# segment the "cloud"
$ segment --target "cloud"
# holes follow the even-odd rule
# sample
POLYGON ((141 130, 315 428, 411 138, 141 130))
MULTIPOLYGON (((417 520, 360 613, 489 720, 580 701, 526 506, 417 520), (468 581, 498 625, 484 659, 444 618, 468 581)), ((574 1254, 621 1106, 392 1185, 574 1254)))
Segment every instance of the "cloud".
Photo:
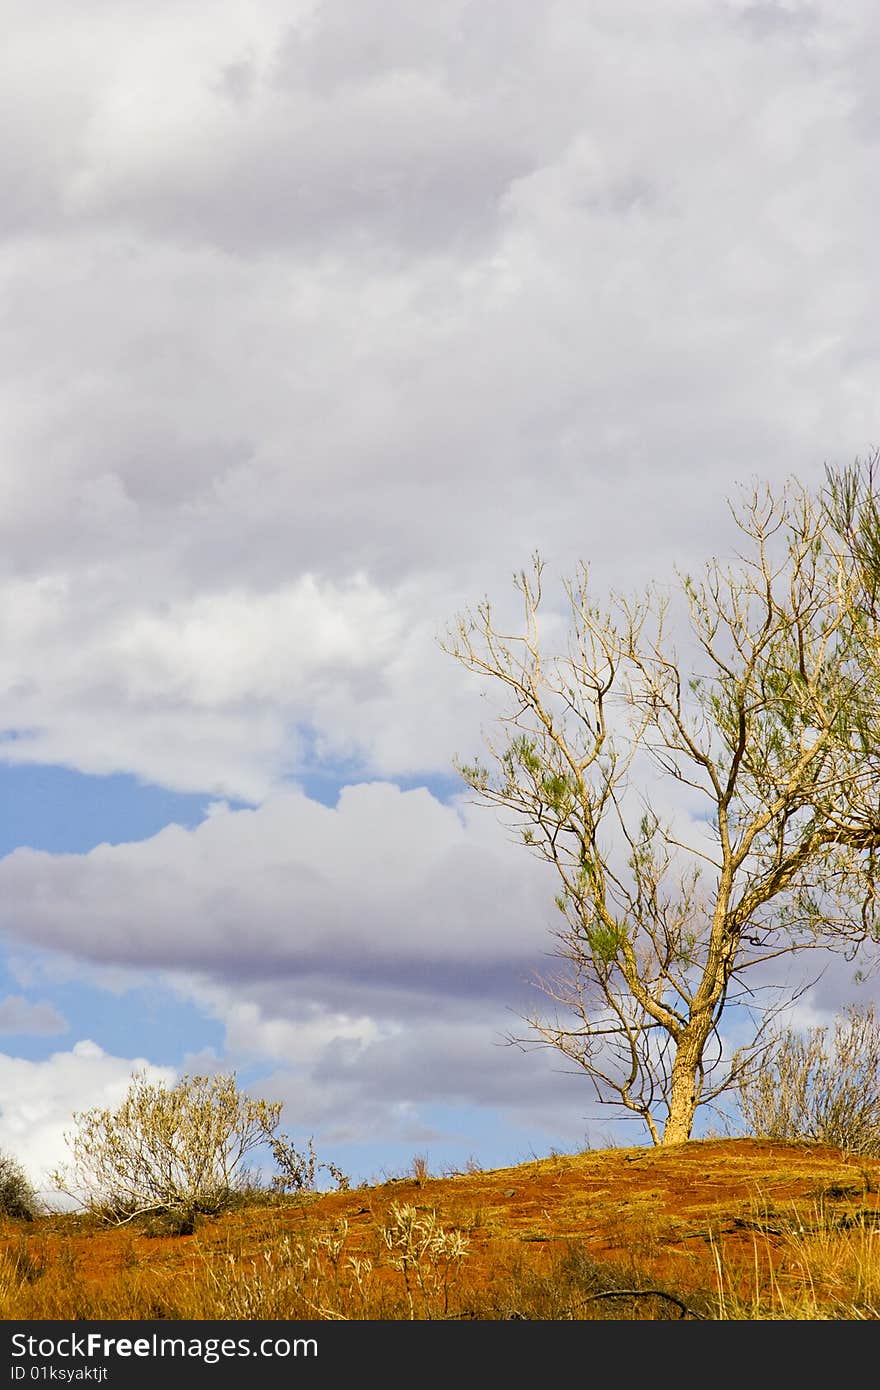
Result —
POLYGON ((37 1187, 42 1198, 62 1207, 64 1200, 49 1180, 52 1169, 70 1159, 64 1135, 73 1128, 72 1109, 115 1108, 125 1098, 133 1072, 143 1070, 152 1082, 170 1084, 175 1080, 173 1070, 152 1066, 143 1058, 130 1060, 108 1054, 88 1038, 77 1042, 70 1051, 54 1053, 44 1061, 30 1061, 0 1053, 0 1149, 20 1163, 37 1187))
POLYGON ((0 861, 0 927, 7 936, 104 965, 211 970, 222 976, 262 978, 313 976, 417 991, 436 971, 454 993, 490 990, 513 970, 524 970, 544 939, 550 883, 530 856, 512 849, 490 821, 438 801, 423 789, 404 792, 390 783, 345 786, 333 810, 293 790, 271 796, 259 809, 234 812, 220 807, 193 832, 172 825, 145 842, 99 846, 86 855, 53 855, 21 848, 0 861))
POLYGON ((169 602, 142 600, 120 608, 117 595, 101 591, 84 600, 66 580, 0 583, 0 625, 6 638, 0 650, 0 724, 8 730, 0 751, 9 762, 66 763, 91 774, 124 770, 169 787, 258 801, 286 776, 339 760, 388 774, 425 770, 450 773, 458 723, 467 705, 477 710, 452 662, 437 648, 431 610, 424 611, 418 592, 386 593, 360 575, 341 585, 307 575, 263 595, 236 589, 169 602), (408 720, 398 717, 403 690, 412 710, 408 720))
POLYGON ((409 1159, 413 1146, 438 1145, 451 1156, 479 1155, 487 1165, 503 1163, 512 1143, 518 1143, 517 1154, 550 1143, 582 1144, 596 1116, 583 1074, 573 1074, 546 1050, 521 1050, 506 1043, 518 1019, 490 998, 457 999, 424 991, 408 1015, 398 1001, 368 988, 348 998, 363 1011, 360 1017, 344 1012, 303 990, 277 989, 260 981, 223 987, 177 979, 176 988, 227 1025, 223 1053, 228 1063, 245 1071, 259 1059, 263 1075, 251 1088, 267 1099, 284 1101, 281 1126, 301 1146, 312 1135, 321 1155, 338 1161, 350 1173, 365 1177, 375 1170, 377 1152, 386 1164, 394 1153, 409 1159))
MULTIPOLYGON (((415 22, 403 6, 366 5, 359 11, 323 4, 277 32, 270 49, 258 32, 265 10, 246 38, 221 15, 211 41, 198 50, 189 44, 185 20, 169 62, 163 22, 145 27, 144 42, 117 50, 115 66, 93 61, 95 82, 88 112, 80 114, 69 166, 54 173, 62 186, 60 204, 73 222, 145 228, 160 238, 183 239, 244 255, 298 245, 321 253, 336 243, 356 252, 389 244, 419 252, 469 243, 492 232, 499 197, 511 178, 534 163, 534 127, 509 102, 518 64, 544 27, 521 9, 482 23, 471 6, 428 7, 415 22), (474 59, 480 53, 494 58, 494 81, 486 82, 487 67, 474 59)), ((109 33, 104 42, 117 47, 119 34, 109 33)))
POLYGON ((45 1000, 32 1003, 20 995, 8 995, 0 1001, 0 1033, 24 1035, 49 1036, 67 1031, 68 1023, 49 1001, 45 1000))
POLYGON ((557 1074, 544 1054, 522 1056, 503 1044, 535 997, 531 979, 549 947, 553 886, 543 866, 509 841, 490 816, 439 802, 423 789, 404 792, 389 783, 344 787, 335 808, 319 805, 294 790, 272 796, 259 809, 233 812, 220 805, 196 831, 170 826, 147 842, 100 847, 85 855, 49 855, 21 849, 0 861, 0 928, 7 939, 68 960, 68 992, 78 974, 99 989, 108 971, 138 1008, 138 973, 166 988, 224 1027, 221 1066, 263 1072, 262 1092, 287 1101, 292 1124, 352 1142, 390 1130, 424 1125, 432 1107, 481 1107, 535 1124, 584 1101, 583 1087, 557 1074))
MULTIPOLYGON (((219 811, 202 827, 76 857, 19 852, 0 862, 0 923, 7 937, 61 953, 76 968, 163 972, 224 1026, 235 1054, 271 1062, 293 1097, 418 1126, 417 1095, 517 1104, 490 1044, 547 943, 552 886, 469 810, 377 784, 447 775, 453 756, 476 753, 493 706, 434 641, 458 609, 487 595, 516 623, 509 576, 540 549, 556 578, 589 561, 599 599, 611 587, 627 591, 736 547, 723 500, 741 479, 798 474, 811 484, 877 442, 878 422, 875 13, 868 3, 653 0, 419 0, 266 0, 193 4, 12 3, 0 85, 4 129, 0 349, 0 754, 8 761, 130 774, 165 787, 251 802, 252 812, 219 811), (348 788, 336 808, 320 807, 288 786, 319 773, 348 788)), ((525 1104, 559 1094, 533 1054, 525 1104)))

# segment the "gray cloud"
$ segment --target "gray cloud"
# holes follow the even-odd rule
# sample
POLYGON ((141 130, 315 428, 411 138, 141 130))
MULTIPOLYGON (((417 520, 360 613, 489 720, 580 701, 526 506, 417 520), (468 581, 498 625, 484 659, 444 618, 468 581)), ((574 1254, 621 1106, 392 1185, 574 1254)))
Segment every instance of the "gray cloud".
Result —
MULTIPOLYGON (((360 786, 334 811, 278 794, 281 783, 324 766, 364 780, 448 772, 453 753, 475 753, 489 707, 433 640, 461 605, 489 593, 510 611, 509 576, 539 547, 557 574, 589 560, 598 588, 631 588, 734 546, 723 499, 741 478, 821 480, 825 461, 846 463, 878 440, 875 19, 870 4, 654 1, 378 0, 213 5, 105 3, 35 7, 14 0, 2 60, 3 263, 0 272, 0 731, 8 760, 62 763, 87 772, 128 771, 164 785, 250 799, 258 810, 81 858, 18 853, 0 863, 3 932, 82 961, 185 974, 241 1053, 274 1057, 291 1094, 375 1114, 386 1073, 401 1103, 418 1092, 512 1104, 505 1067, 479 1064, 462 1090, 463 1054, 493 1033, 546 944, 547 896, 533 866, 448 807, 360 786), (311 1049, 292 1073, 282 1054, 311 1020, 311 1049)), ((547 1071, 536 1061, 525 1094, 537 1106, 547 1071)))
POLYGON ((798 0, 794 3, 778 3, 774 0, 757 0, 738 7, 738 16, 740 21, 757 41, 764 41, 769 38, 800 39, 812 32, 819 18, 818 8, 807 0, 798 0))
POLYGON ((47 1000, 32 1002, 19 995, 8 995, 0 1001, 0 1033, 25 1035, 50 1036, 65 1032, 68 1026, 67 1022, 54 1006, 47 1000))
POLYGON ((66 961, 68 985, 81 972, 93 987, 130 991, 134 1008, 141 977, 160 983, 224 1028, 223 1066, 271 1068, 259 1089, 286 1102, 292 1125, 357 1146, 381 1135, 413 1141, 432 1132, 431 1109, 473 1107, 501 1122, 559 1133, 566 1124, 581 1138, 590 1101, 581 1078, 566 1077, 543 1051, 523 1056, 504 1044, 509 1035, 523 1032, 522 1015, 536 1004, 535 970, 545 965, 553 913, 552 882, 540 865, 508 842, 490 819, 442 805, 422 790, 404 793, 388 783, 345 788, 335 811, 293 793, 273 796, 255 811, 217 811, 194 832, 171 826, 148 842, 100 848, 77 857, 18 850, 0 862, 0 929, 8 941, 44 948, 48 982, 57 956, 66 961))
POLYGON ((294 792, 274 795, 255 811, 219 810, 193 832, 171 825, 150 840, 132 844, 99 846, 86 855, 53 855, 21 848, 0 861, 0 930, 28 942, 107 965, 213 970, 221 979, 312 978, 416 994, 494 993, 517 970, 521 977, 542 947, 552 906, 551 881, 538 863, 506 843, 490 822, 459 814, 421 789, 403 793, 389 783, 345 787, 334 810, 294 792))

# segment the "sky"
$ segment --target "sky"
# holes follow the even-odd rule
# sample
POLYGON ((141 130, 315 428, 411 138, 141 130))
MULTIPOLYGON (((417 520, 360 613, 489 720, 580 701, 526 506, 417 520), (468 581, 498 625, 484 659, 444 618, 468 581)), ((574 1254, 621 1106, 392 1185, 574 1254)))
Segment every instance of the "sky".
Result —
MULTIPOLYGON (((508 1045, 551 950, 555 884, 487 809, 471 803, 453 764, 480 751, 493 705, 439 643, 456 614, 488 594, 505 609, 513 575, 539 550, 555 583, 586 561, 598 592, 662 581, 734 546, 726 499, 740 482, 798 477, 810 487, 880 444, 878 8, 867 0, 418 0, 112 0, 6 0, 0 91, 0 1150, 15 1154, 40 1189, 66 1153, 73 1112, 120 1103, 136 1069, 168 1084, 183 1074, 233 1071, 251 1093, 284 1102, 283 1129, 361 1181, 402 1173, 419 1153, 435 1172, 474 1161, 491 1168, 602 1142, 646 1142, 639 1128, 619 1128, 557 1053, 508 1045)), ((851 972, 833 969, 803 1008, 823 1021, 852 993, 851 972)))

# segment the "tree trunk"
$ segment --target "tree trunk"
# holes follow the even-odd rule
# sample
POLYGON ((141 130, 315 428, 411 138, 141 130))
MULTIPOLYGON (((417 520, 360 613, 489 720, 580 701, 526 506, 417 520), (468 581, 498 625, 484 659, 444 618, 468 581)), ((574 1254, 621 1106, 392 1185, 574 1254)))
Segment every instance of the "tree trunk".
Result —
POLYGON ((690 1138, 698 1100, 697 1078, 705 1039, 697 1035, 681 1037, 672 1068, 670 1083, 668 1116, 660 1142, 661 1146, 683 1143, 690 1138))

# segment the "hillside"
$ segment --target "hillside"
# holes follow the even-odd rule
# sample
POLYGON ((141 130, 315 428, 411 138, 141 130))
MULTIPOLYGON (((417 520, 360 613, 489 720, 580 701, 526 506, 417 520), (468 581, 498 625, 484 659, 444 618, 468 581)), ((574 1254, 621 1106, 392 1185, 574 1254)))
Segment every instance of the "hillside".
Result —
POLYGON ((108 1229, 74 1214, 43 1216, 32 1222, 6 1221, 0 1228, 0 1315, 4 1318, 224 1319, 405 1318, 547 1319, 768 1318, 874 1319, 880 1315, 880 1159, 861 1159, 834 1149, 742 1139, 693 1141, 673 1149, 621 1148, 536 1159, 513 1168, 430 1176, 415 1162, 414 1173, 374 1185, 289 1200, 257 1193, 218 1218, 200 1218, 191 1234, 171 1234, 158 1222, 108 1229))

